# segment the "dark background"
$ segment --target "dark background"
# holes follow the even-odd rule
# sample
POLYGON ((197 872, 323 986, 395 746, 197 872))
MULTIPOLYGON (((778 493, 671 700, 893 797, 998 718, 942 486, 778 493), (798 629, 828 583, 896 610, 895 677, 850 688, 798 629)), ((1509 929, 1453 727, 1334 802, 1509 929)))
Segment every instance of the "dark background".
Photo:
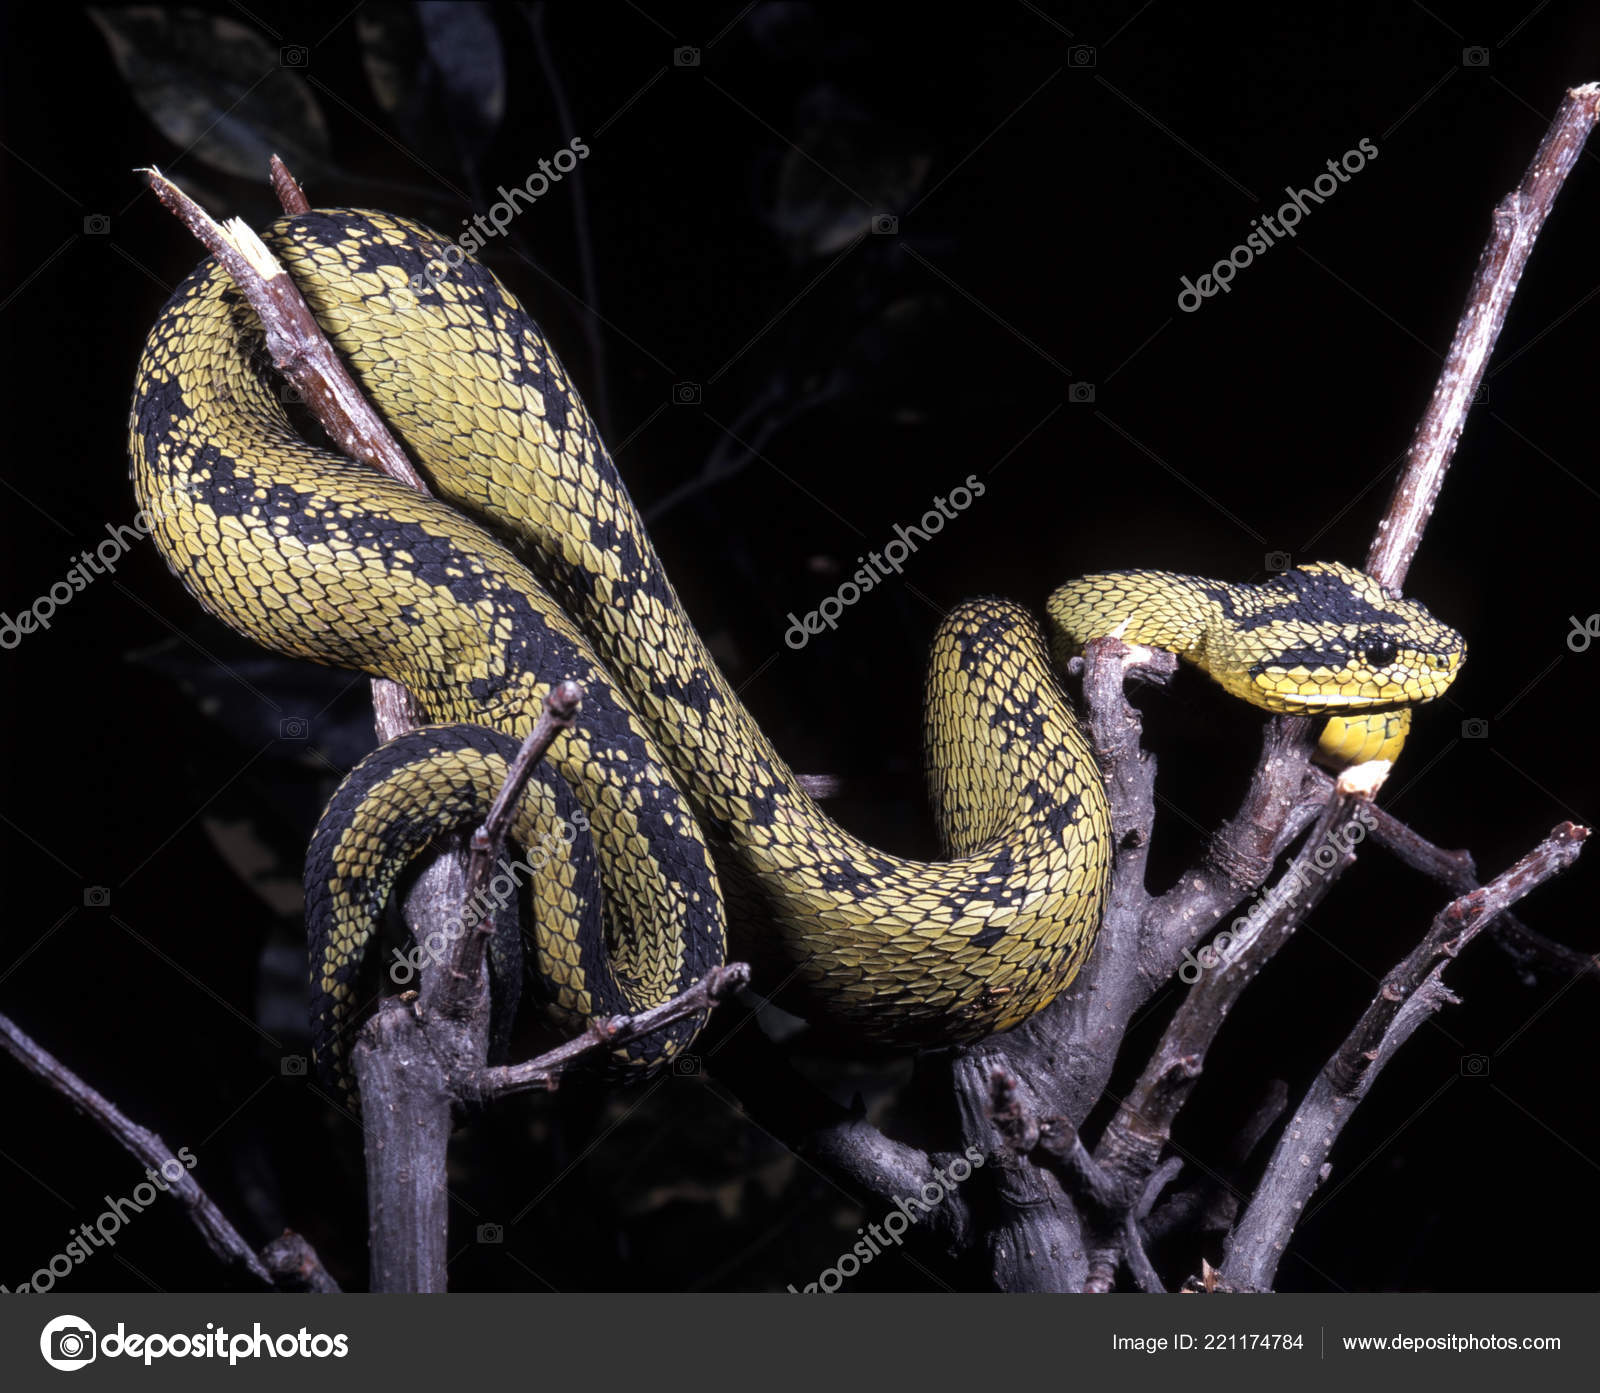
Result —
MULTIPOLYGON (((987 591, 1039 604, 1054 583, 1090 570, 1141 565, 1260 580, 1270 552, 1359 563, 1449 339, 1496 200, 1517 182, 1566 85, 1600 76, 1595 8, 1356 6, 1224 21, 1203 6, 997 6, 967 21, 912 7, 502 6, 476 24, 384 6, 262 4, 183 22, 35 4, 6 10, 3 138, 7 209, 0 334, 11 355, 0 610, 16 615, 134 509, 125 468, 127 398, 144 333, 198 250, 133 171, 154 161, 217 214, 271 220, 264 157, 279 149, 320 206, 372 204, 451 230, 578 135, 591 155, 482 254, 538 316, 595 410, 697 625, 795 767, 865 776, 885 791, 839 810, 850 826, 900 852, 931 853, 932 829, 915 786, 921 663, 942 607, 987 591), (886 585, 798 654, 783 645, 788 613, 813 609, 870 548, 974 471, 988 491, 886 585), (1285 198, 1366 137, 1380 156, 1198 313, 1180 313, 1175 297, 1285 198), (473 100, 442 101, 439 73, 468 73, 473 100)), ((294 1226, 350 1286, 365 1281, 360 1133, 285 1062, 306 1053, 298 857, 332 783, 371 743, 364 682, 267 657, 202 615, 146 543, 7 653, 3 834, 13 894, 0 931, 0 1008, 176 1148, 253 1243, 294 1226)), ((1407 588, 1470 637, 1471 661, 1447 698, 1426 709, 1383 802, 1443 846, 1465 846, 1494 874, 1562 819, 1594 820, 1591 702, 1600 650, 1569 652, 1570 620, 1600 609, 1590 552, 1599 513, 1592 424, 1600 146, 1581 159, 1538 245, 1407 588)), ((1449 972, 1464 1002, 1421 1030, 1357 1114, 1279 1279, 1293 1289, 1591 1288, 1598 1121, 1593 982, 1525 981, 1484 941, 1449 972)), ((714 1080, 676 1077, 646 1096, 573 1091, 475 1119, 453 1155, 455 1287, 779 1289, 813 1280, 873 1217, 741 1118, 714 1080)), ((1193 1154, 1215 1158, 1266 1078, 1300 1091, 1445 896, 1372 849, 1235 1012, 1180 1134, 1193 1154)), ((120 1149, 10 1065, 0 1061, 0 1282, 15 1287, 141 1177, 120 1149)), ((1155 870, 1174 876, 1242 789, 1260 718, 1193 676, 1150 706, 1167 814, 1155 870)), ((211 1288, 227 1280, 173 1206, 163 1203, 59 1289, 211 1288)), ((802 1035, 790 1053, 843 1101, 858 1089, 891 1132, 918 1135, 905 1059, 851 1057, 802 1035)), ((1531 924, 1594 951, 1590 857, 1523 907, 1531 924)), ((979 1276, 924 1251, 873 1263, 856 1287, 969 1287, 979 1276)), ((1174 1285, 1202 1255, 1188 1248, 1158 1257, 1174 1285)), ((1137 1027, 1146 1047, 1175 999, 1168 994, 1137 1027)))

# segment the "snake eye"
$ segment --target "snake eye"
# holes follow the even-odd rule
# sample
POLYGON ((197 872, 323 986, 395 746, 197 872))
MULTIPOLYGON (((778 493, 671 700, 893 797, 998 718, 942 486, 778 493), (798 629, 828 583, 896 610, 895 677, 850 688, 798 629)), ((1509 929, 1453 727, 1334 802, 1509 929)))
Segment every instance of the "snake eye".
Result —
POLYGON ((1390 639, 1378 635, 1362 636, 1360 643, 1360 653, 1374 668, 1383 668, 1394 662, 1398 653, 1397 645, 1390 639))

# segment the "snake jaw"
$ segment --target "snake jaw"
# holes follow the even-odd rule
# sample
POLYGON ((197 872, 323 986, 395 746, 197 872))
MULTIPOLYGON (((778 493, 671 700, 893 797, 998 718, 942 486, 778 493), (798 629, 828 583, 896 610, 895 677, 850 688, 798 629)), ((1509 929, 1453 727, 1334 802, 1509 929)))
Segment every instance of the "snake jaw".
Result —
POLYGON ((1255 690, 1245 698, 1279 713, 1305 715, 1364 710, 1375 713, 1428 702, 1437 698, 1452 684, 1463 659, 1460 655, 1445 655, 1443 667, 1418 655, 1411 661, 1397 661, 1377 670, 1364 667, 1357 660, 1341 668, 1289 669, 1270 665, 1261 667, 1254 675, 1255 690))

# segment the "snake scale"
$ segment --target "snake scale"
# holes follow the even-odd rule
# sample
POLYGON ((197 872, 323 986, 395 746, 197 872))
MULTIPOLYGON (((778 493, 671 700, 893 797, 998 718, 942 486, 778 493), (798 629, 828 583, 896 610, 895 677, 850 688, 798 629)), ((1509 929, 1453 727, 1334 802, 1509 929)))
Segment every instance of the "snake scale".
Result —
MULTIPOLYGON (((1026 608, 1001 598, 963 602, 933 637, 923 717, 931 796, 948 860, 917 862, 867 845, 819 809, 742 705, 696 633, 572 382, 533 320, 492 273, 470 259, 431 277, 449 243, 420 225, 378 212, 331 209, 280 220, 264 234, 366 393, 399 436, 437 496, 432 499, 303 439, 286 417, 253 312, 213 260, 198 266, 159 314, 138 369, 129 436, 135 490, 167 562, 202 605, 238 631, 277 652, 401 681, 435 724, 384 745, 348 775, 316 828, 306 864, 317 1059, 336 1072, 361 1009, 360 965, 404 865, 443 830, 480 821, 551 686, 569 678, 585 689, 580 722, 557 739, 518 809, 512 838, 525 851, 535 979, 555 1020, 570 1025, 666 1000, 724 958, 729 925, 761 988, 800 1012, 863 1040, 918 1047, 970 1041, 1021 1022, 1068 986, 1090 952, 1107 886, 1111 831, 1099 772, 1051 664, 1103 632, 1179 652, 1234 694, 1269 710, 1342 716, 1397 713, 1444 690, 1465 658, 1459 634, 1347 566, 1312 564, 1250 587, 1144 570, 1084 578, 1050 597, 1048 635, 1026 608)), ((650 1068, 682 1049, 699 1024, 691 1020, 615 1049, 618 1065, 650 1068)), ((1353 721, 1346 755, 1374 739, 1353 721)))

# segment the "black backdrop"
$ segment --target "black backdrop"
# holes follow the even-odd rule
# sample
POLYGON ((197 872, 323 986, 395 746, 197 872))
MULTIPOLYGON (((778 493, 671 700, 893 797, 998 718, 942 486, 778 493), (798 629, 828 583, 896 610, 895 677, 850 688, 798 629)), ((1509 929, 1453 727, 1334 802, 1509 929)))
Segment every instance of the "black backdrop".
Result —
MULTIPOLYGON (((279 147, 320 205, 374 204, 452 229, 578 135, 591 153, 482 253, 537 314, 593 405, 697 624, 795 766, 865 776, 883 790, 840 814, 884 846, 928 853, 932 830, 914 793, 922 655, 942 607, 986 591, 1038 603, 1065 576, 1124 565, 1261 579, 1271 552, 1359 563, 1450 336, 1495 201, 1516 183, 1566 85, 1600 76, 1600 15, 1585 5, 1467 10, 1369 5, 1219 23, 1212 9, 1002 5, 965 23, 907 8, 565 6, 493 12, 506 77, 503 117, 417 104, 404 7, 258 4, 199 36, 54 5, 13 6, 4 17, 6 248, 0 326, 10 356, 2 610, 16 616, 133 510, 125 463, 126 400, 143 334, 197 249, 132 171, 155 161, 217 213, 271 219, 267 184, 218 164, 279 147), (857 556, 975 471, 987 492, 826 635, 793 652, 784 630, 839 585, 857 556), (1366 138, 1379 155, 1219 295, 1184 313, 1176 296, 1296 188, 1366 138), (396 58, 394 89, 367 62, 382 42, 396 58)), ((144 543, 0 658, 8 701, 3 812, 11 895, 0 938, 0 1007, 172 1143, 254 1242, 295 1226, 352 1285, 364 1280, 359 1134, 283 1063, 305 1051, 297 857, 331 783, 371 742, 362 683, 266 657, 203 616, 144 543)), ((1600 147, 1582 158, 1538 246, 1407 589, 1469 635, 1472 658, 1449 697, 1426 710, 1384 802, 1496 872, 1562 819, 1595 817, 1590 705, 1600 650, 1570 651, 1571 619, 1600 609, 1589 553, 1599 512, 1591 417, 1600 147)), ((1426 1027, 1382 1079, 1335 1152, 1337 1194, 1305 1224, 1280 1279, 1298 1289, 1592 1286, 1593 1188, 1599 1163, 1592 983, 1526 982, 1485 942, 1449 973, 1465 1002, 1426 1027)), ((711 1082, 684 1078, 646 1101, 572 1093, 477 1120, 457 1149, 453 1283, 461 1288, 784 1288, 830 1264, 863 1219, 838 1192, 737 1116, 711 1082)), ((1374 850, 1350 875, 1236 1013, 1184 1127, 1186 1145, 1214 1156, 1262 1079, 1281 1076, 1297 1094, 1443 897, 1374 850)), ((0 1062, 0 1281, 13 1288, 141 1177, 95 1129, 0 1062)), ((1167 813, 1156 871, 1170 878, 1240 791, 1259 719, 1193 678, 1153 705, 1167 813)), ((227 1279, 169 1205, 136 1220, 62 1289, 208 1288, 227 1279)), ((892 1130, 916 1125, 895 1103, 906 1061, 851 1058, 802 1037, 795 1058, 843 1099, 859 1089, 892 1130)), ((1588 862, 1524 906, 1536 927, 1595 950, 1588 862)), ((925 1253, 868 1268, 860 1287, 969 1286, 976 1276, 925 1253)), ((485 38, 447 40, 435 18, 434 58, 485 79, 485 38)), ((1139 1026, 1153 1040, 1170 995, 1139 1026)), ((1198 1255, 1166 1255, 1176 1280, 1198 1255)))

